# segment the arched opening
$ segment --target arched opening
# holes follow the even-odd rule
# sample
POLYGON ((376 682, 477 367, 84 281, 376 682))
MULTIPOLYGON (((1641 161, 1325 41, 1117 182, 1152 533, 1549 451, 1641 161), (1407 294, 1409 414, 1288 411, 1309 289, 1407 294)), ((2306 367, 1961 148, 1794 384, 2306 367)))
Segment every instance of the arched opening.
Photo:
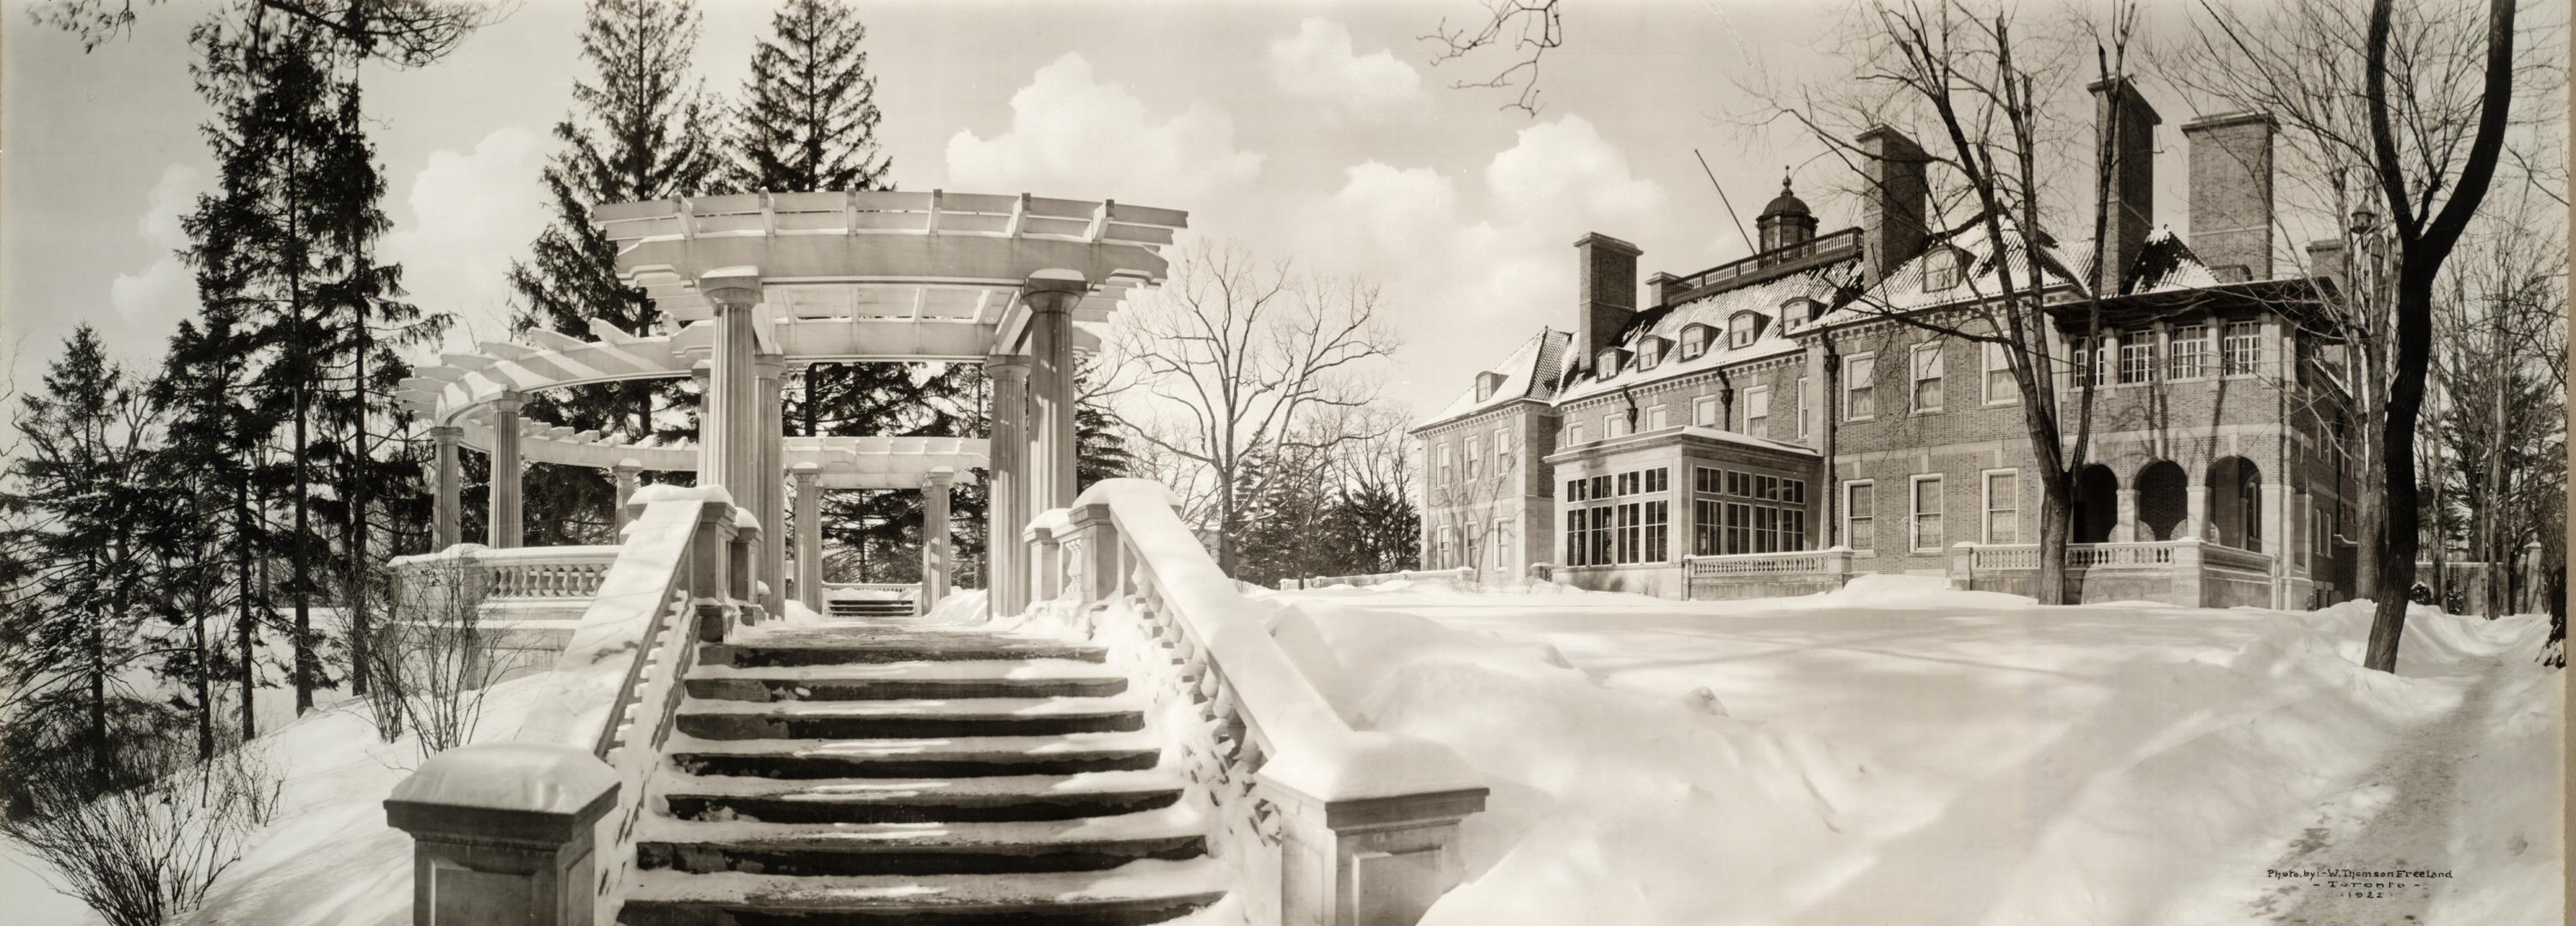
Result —
POLYGON ((2142 535, 2139 539, 2161 541, 2180 539, 2188 514, 2188 475, 2177 463, 2160 460, 2150 464, 2139 472, 2135 482, 2138 494, 2138 519, 2142 535))
POLYGON ((2108 541, 2116 525, 2118 517, 2118 479, 2111 469, 2099 463, 2086 466, 2078 477, 2074 543, 2102 543, 2108 541))
POLYGON ((2242 457, 2228 456, 2213 461, 2206 477, 2210 539, 2219 544, 2246 550, 2259 550, 2262 545, 2261 520, 2261 473, 2253 462, 2242 457))

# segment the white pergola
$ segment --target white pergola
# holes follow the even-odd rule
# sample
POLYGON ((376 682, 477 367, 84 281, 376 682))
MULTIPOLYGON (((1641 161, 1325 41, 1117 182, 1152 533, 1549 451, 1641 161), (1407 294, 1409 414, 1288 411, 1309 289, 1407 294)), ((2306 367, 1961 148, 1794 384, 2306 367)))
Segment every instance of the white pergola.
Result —
POLYGON ((698 472, 701 482, 723 486, 763 523, 764 549, 755 570, 772 589, 762 604, 774 613, 781 607, 786 538, 779 533, 790 478, 795 486, 799 598, 820 609, 820 541, 812 500, 822 488, 919 488, 927 494, 924 598, 932 601, 945 589, 951 564, 946 541, 948 488, 980 466, 991 473, 991 602, 999 612, 1014 612, 1027 604, 1027 565, 1015 542, 1033 512, 1063 506, 1074 495, 1074 353, 1096 349, 1098 336, 1077 326, 1105 323, 1129 296, 1160 281, 1168 268, 1160 251, 1187 222, 1183 211, 1041 197, 950 193, 936 190, 745 194, 605 205, 591 219, 618 247, 620 272, 647 292, 661 316, 655 333, 628 332, 594 319, 588 340, 542 329, 440 358, 400 385, 400 399, 432 421, 438 449, 436 535, 441 547, 459 542, 457 447, 471 447, 493 457, 490 546, 518 546, 523 530, 517 473, 527 461, 590 466, 616 473, 620 514, 641 470, 698 472), (811 364, 908 361, 981 362, 991 380, 991 438, 784 437, 780 389, 787 369, 811 364), (532 393, 590 383, 694 377, 702 389, 701 432, 695 443, 647 444, 522 419, 521 404, 532 393))

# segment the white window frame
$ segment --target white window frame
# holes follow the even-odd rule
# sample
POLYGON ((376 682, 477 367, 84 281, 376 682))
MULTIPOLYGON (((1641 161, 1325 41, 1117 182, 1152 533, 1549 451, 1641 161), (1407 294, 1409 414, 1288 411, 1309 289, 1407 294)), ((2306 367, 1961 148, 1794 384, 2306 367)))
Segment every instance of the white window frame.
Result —
POLYGON ((1796 413, 1798 421, 1797 436, 1802 439, 1809 437, 1811 430, 1807 414, 1809 404, 1807 396, 1810 385, 1810 377, 1802 376, 1797 379, 1796 413))
POLYGON ((2175 325, 2167 339, 2169 346, 2165 360, 2169 382, 2205 379, 2213 375, 2216 362, 2216 353, 2211 337, 2212 327, 2206 323, 2175 325), (2187 356, 2194 361, 2191 373, 2184 374, 2178 366, 2187 356), (2186 337, 2183 332, 2197 330, 2197 336, 2186 337), (2183 350, 2186 345, 2190 347, 2189 351, 2183 350))
POLYGON ((1460 443, 1466 477, 1470 482, 1478 478, 1482 456, 1479 443, 1471 437, 1463 438, 1460 443))
POLYGON ((1453 484, 1455 480, 1455 469, 1453 455, 1453 447, 1444 442, 1440 449, 1440 459, 1441 481, 1445 484, 1453 484))
POLYGON ((1717 396, 1709 395, 1696 397, 1693 401, 1693 425, 1723 429, 1724 423, 1720 418, 1722 410, 1717 396))
MULTIPOLYGON (((1926 481, 1938 484, 1943 482, 1943 474, 1915 474, 1909 477, 1908 491, 1908 546, 1911 551, 1919 553, 1940 551, 1944 548, 1940 540, 1946 540, 1946 530, 1942 538, 1936 538, 1936 544, 1927 547, 1921 544, 1923 519, 1926 515, 1938 519, 1944 517, 1944 511, 1925 512, 1919 509, 1922 496, 1920 485, 1926 481)), ((1946 486, 1938 486, 1933 497, 1946 510, 1946 486)))
POLYGON ((2008 352, 2012 346, 2001 342, 1983 342, 1981 354, 1981 401, 1987 405, 2001 405, 2016 404, 2019 400, 2018 386, 2010 377, 2008 352), (1998 371, 2005 374, 2004 380, 2007 385, 1998 398, 1994 376, 1998 371))
POLYGON ((1576 422, 1567 425, 1565 429, 1567 436, 1565 440, 1565 446, 1573 446, 1586 443, 1586 432, 1582 423, 1576 422))
POLYGON ((1746 347, 1759 337, 1760 321, 1757 313, 1746 311, 1737 313, 1730 317, 1727 330, 1728 345, 1730 349, 1746 347))
POLYGON ((2157 343, 2150 331, 2130 331, 2121 333, 2118 353, 2117 380, 2120 385, 2143 385, 2155 382, 2158 377, 2161 352, 2157 350, 2157 343))
POLYGON ((1605 440, 1626 436, 1626 416, 1620 411, 1615 409, 1604 414, 1602 420, 1605 440))
POLYGON ((2225 321, 2218 325, 2218 363, 2220 375, 2231 377, 2249 377, 2261 375, 2263 367, 2263 334, 2261 321, 2225 321), (2233 370, 2229 361, 2230 343, 2241 339, 2247 343, 2249 357, 2246 370, 2241 373, 2233 370), (2238 331, 2251 331, 2247 334, 2237 334, 2238 331))
POLYGON ((1924 292, 1938 292, 1957 287, 1963 279, 1965 261, 1960 251, 1946 247, 1936 247, 1925 255, 1922 270, 1922 283, 1924 292))
POLYGON ((1866 421, 1875 419, 1876 398, 1875 385, 1875 352, 1865 352, 1847 356, 1842 360, 1843 373, 1839 405, 1845 421, 1866 421), (1872 400, 1870 413, 1863 415, 1853 414, 1851 404, 1852 393, 1862 389, 1868 389, 1872 400), (1852 375, 1854 368, 1865 363, 1869 366, 1869 375, 1865 377, 1852 375))
POLYGON ((1659 430, 1669 426, 1668 406, 1664 404, 1657 404, 1647 410, 1648 430, 1659 430))
POLYGON ((2019 519, 2021 492, 2018 468, 1984 470, 1980 472, 1981 508, 1980 543, 2020 543, 2019 519), (1994 503, 1992 479, 1997 476, 2010 476, 2012 480, 2012 494, 2008 508, 1998 509, 1994 503), (1997 513, 2007 513, 2011 516, 2013 540, 1997 540, 1992 529, 1997 513))
POLYGON ((1766 436, 1769 413, 1770 386, 1753 386, 1745 391, 1745 425, 1742 433, 1758 437, 1766 436))
POLYGON ((1873 479, 1846 480, 1840 484, 1841 496, 1839 500, 1838 512, 1841 521, 1840 544, 1856 551, 1874 551, 1877 501, 1873 479), (1871 529, 1868 538, 1859 537, 1852 527, 1853 516, 1851 503, 1855 489, 1865 489, 1872 502, 1872 514, 1868 519, 1871 529))
POLYGON ((1908 397, 1910 411, 1915 414, 1937 413, 1943 410, 1946 399, 1946 362, 1941 342, 1935 341, 1916 345, 1911 348, 1909 356, 1909 384, 1908 397), (1922 385, 1927 381, 1935 383, 1936 401, 1928 406, 1921 403, 1922 385), (1927 354, 1934 375, 1924 376, 1927 354))
POLYGON ((1509 434, 1509 427, 1497 428, 1492 432, 1493 440, 1493 454, 1499 468, 1500 462, 1510 453, 1509 434))
POLYGON ((1487 548, 1497 567, 1508 573, 1514 566, 1511 555, 1513 548, 1508 542, 1509 536, 1508 532, 1511 519, 1499 517, 1492 519, 1489 523, 1487 534, 1487 548))
POLYGON ((1456 532, 1452 526, 1442 526, 1439 531, 1436 557, 1440 564, 1432 568, 1447 568, 1453 564, 1454 548, 1456 532))

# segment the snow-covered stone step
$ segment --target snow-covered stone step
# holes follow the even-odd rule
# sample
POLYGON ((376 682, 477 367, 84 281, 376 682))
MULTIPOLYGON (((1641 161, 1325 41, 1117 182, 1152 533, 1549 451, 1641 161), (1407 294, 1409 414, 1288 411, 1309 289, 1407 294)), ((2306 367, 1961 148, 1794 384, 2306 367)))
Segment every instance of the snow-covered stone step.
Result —
POLYGON ((937 738, 1140 731, 1144 725, 1142 702, 1120 697, 1027 698, 900 699, 859 701, 745 701, 692 699, 684 703, 676 717, 678 731, 705 739, 937 738))
POLYGON ((1162 746, 1156 737, 1140 732, 1078 733, 1049 736, 995 736, 936 739, 774 739, 712 740, 679 733, 666 742, 664 752, 672 766, 685 773, 706 776, 742 776, 790 779, 1051 775, 1154 768, 1162 746))
POLYGON ((618 919, 629 926, 749 926, 782 923, 816 926, 843 924, 1009 923, 1021 926, 1140 926, 1180 917, 1220 900, 1225 892, 1225 870, 1210 859, 1179 861, 1137 861, 1106 871, 1033 874, 1004 877, 964 875, 933 876, 799 877, 740 873, 692 874, 665 870, 641 872, 618 919))
POLYGON ((980 777, 776 780, 728 776, 698 776, 673 773, 657 775, 652 788, 674 817, 685 820, 750 819, 770 822, 823 823, 990 822, 1020 820, 1052 820, 1135 813, 1177 804, 1185 784, 1177 774, 1156 767, 1148 770, 1092 772, 1069 775, 1011 775, 980 777))
POLYGON ((1126 677, 1099 664, 1071 659, 916 661, 846 665, 814 665, 743 667, 724 665, 695 665, 685 681, 692 698, 758 701, 1079 696, 1116 695, 1128 689, 1126 677))
POLYGON ((816 876, 994 874, 1103 870, 1141 859, 1180 860, 1205 854, 1202 822, 1186 804, 1143 813, 1066 820, 969 823, 794 824, 747 821, 693 822, 648 815, 635 834, 639 868, 711 873, 739 871, 767 874, 816 876))
POLYGON ((735 635, 725 642, 701 646, 701 663, 745 667, 794 666, 945 660, 1071 659, 1095 663, 1106 662, 1106 649, 1081 641, 1043 635, 904 626, 894 627, 827 623, 819 624, 763 625, 735 635))

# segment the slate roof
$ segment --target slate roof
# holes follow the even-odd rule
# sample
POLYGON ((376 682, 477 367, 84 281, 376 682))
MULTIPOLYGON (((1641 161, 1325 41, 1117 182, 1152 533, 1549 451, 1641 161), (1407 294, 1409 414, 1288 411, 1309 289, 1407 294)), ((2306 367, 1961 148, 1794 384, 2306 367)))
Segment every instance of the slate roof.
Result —
MULTIPOLYGON (((1887 275, 1876 289, 1861 294, 1819 322, 1832 325, 2002 295, 2002 269, 2009 269, 2015 284, 2026 286, 2031 278, 2032 252, 2011 222, 2003 223, 2004 248, 1992 247, 1984 222, 1971 222, 1948 240, 1946 246, 1967 254, 1958 284, 1927 292, 1925 267, 1946 244, 1937 241, 1887 275), (2003 259, 2000 270, 1995 259, 1999 251, 2003 259)), ((2218 286, 2215 276, 2169 228, 2159 227, 2149 234, 2135 264, 2125 273, 2122 295, 2138 295, 2218 286)), ((2091 277, 2095 263, 2091 241, 2061 245, 2043 231, 2037 250, 2048 287, 2067 286, 2070 271, 2091 277)))
POLYGON ((1663 358, 1652 369, 1638 370, 1633 362, 1606 381, 1585 373, 1567 383, 1558 398, 1568 400, 1606 393, 1644 381, 1660 379, 1802 350, 1790 336, 1810 325, 1804 310, 1806 299, 1837 306, 1860 279, 1860 263, 1855 259, 1840 261, 1712 294, 1685 303, 1640 312, 1621 332, 1618 344, 1634 353, 1648 336, 1670 341, 1663 358), (1744 347, 1728 347, 1727 327, 1735 315, 1749 310, 1765 318, 1760 335, 1744 347), (1714 336, 1707 351, 1692 359, 1682 360, 1683 330, 1695 324, 1709 326, 1714 336), (1783 306, 1798 299, 1796 311, 1784 312, 1783 306))
POLYGON ((1554 397, 1572 334, 1543 327, 1538 333, 1521 344, 1499 364, 1484 371, 1504 373, 1504 380, 1491 395, 1479 402, 1473 383, 1444 409, 1416 425, 1416 430, 1525 399, 1549 400, 1554 397))

